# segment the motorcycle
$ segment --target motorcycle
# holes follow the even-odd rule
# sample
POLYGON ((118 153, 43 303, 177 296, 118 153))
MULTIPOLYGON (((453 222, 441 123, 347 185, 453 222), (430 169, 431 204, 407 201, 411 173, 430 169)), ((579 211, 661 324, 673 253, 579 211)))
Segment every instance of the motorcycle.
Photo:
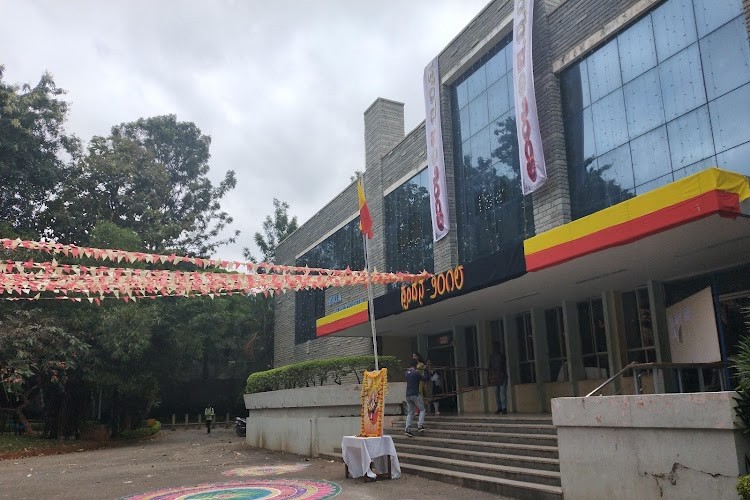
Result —
POLYGON ((245 437, 246 435, 246 419, 241 417, 236 417, 235 420, 235 431, 237 435, 241 437, 245 437))

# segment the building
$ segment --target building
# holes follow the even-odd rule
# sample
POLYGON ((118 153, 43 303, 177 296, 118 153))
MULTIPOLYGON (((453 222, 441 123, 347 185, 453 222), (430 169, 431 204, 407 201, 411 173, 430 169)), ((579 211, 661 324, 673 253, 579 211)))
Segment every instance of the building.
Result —
MULTIPOLYGON (((399 289, 373 288, 379 352, 405 359, 417 350, 441 366, 455 367, 447 381, 452 390, 486 384, 485 374, 467 368, 486 367, 492 341, 501 342, 509 361, 511 411, 546 412, 553 397, 584 395, 632 362, 728 362, 739 337, 746 334, 742 311, 750 305, 750 220, 746 218, 750 161, 750 46, 748 39, 748 0, 535 0, 533 18, 533 77, 547 179, 535 192, 522 196, 514 98, 513 1, 491 1, 438 56, 445 190, 440 200, 449 228, 444 238, 434 239, 430 196, 434 167, 427 162, 425 123, 404 134, 403 104, 379 97, 365 112, 365 190, 375 229, 369 244, 371 265, 379 270, 435 273, 434 281, 399 289)), ((289 292, 276 298, 275 364, 373 351, 369 324, 359 324, 322 337, 316 336, 316 321, 329 322, 347 315, 346 309, 367 300, 364 289, 289 292)), ((364 268, 356 188, 354 182, 276 248, 278 263, 356 269, 364 268)), ((670 370, 639 378, 643 391, 686 389, 732 383, 727 369, 686 370, 678 380, 670 370)), ((494 395, 489 389, 461 393, 453 402, 460 411, 493 411, 494 395)), ((636 381, 625 376, 618 381, 627 393, 636 381)))

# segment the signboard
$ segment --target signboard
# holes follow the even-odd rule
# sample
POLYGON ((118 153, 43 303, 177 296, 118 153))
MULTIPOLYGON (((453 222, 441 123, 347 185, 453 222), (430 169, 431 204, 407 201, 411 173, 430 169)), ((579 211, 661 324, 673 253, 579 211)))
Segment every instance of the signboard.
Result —
POLYGON ((671 306, 666 309, 672 363, 709 363, 721 361, 714 304, 710 286, 701 291, 671 306))
POLYGON ((449 232, 449 227, 443 144, 441 116, 440 82, 438 64, 438 57, 435 57, 425 69, 423 79, 426 116, 426 126, 427 158, 431 186, 430 193, 430 201, 434 241, 436 242, 444 237, 449 232))
POLYGON ((515 0, 514 11, 513 46, 513 57, 514 96, 516 119, 517 137, 519 148, 522 194, 526 195, 534 191, 544 184, 547 178, 536 104, 534 82, 532 52, 533 0, 515 0))

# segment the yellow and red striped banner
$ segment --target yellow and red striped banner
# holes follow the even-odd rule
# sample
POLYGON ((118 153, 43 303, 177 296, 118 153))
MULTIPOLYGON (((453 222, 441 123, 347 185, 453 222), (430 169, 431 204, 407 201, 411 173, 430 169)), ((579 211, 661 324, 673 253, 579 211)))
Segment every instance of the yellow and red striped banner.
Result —
POLYGON ((320 337, 331 334, 356 325, 367 322, 369 318, 368 311, 368 302, 362 302, 321 318, 316 321, 316 336, 320 337))
POLYGON ((629 243, 676 226, 715 214, 734 218, 741 213, 740 203, 750 197, 748 178, 743 175, 714 168, 710 168, 584 217, 542 233, 524 241, 524 249, 527 271, 536 271, 559 264, 578 257, 608 248, 629 243))

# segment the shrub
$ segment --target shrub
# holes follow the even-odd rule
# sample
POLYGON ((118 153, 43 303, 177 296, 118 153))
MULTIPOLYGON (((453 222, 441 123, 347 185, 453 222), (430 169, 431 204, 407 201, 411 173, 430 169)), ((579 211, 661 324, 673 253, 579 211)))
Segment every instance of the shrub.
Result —
POLYGON ((743 500, 750 500, 750 474, 745 474, 747 475, 740 476, 737 481, 737 490, 743 500))
MULTIPOLYGON (((731 358, 731 365, 736 372, 736 376, 737 384, 736 391, 738 395, 735 399, 736 405, 735 409, 736 413, 746 427, 743 431, 746 435, 750 435, 750 337, 744 337, 737 343, 737 354, 731 358)), ((746 324, 748 324, 747 318, 750 314, 750 309, 744 309, 743 312, 746 318, 746 324)))
POLYGON ((121 439, 142 439, 149 436, 156 434, 160 431, 161 425, 159 421, 152 419, 148 419, 147 426, 142 428, 131 430, 122 431, 120 435, 121 439))
MULTIPOLYGON (((337 384, 341 384, 341 378, 354 373, 360 382, 360 375, 364 370, 374 370, 374 356, 351 356, 347 357, 314 360, 297 363, 261 372, 252 373, 247 379, 246 388, 246 393, 250 394, 260 392, 322 385, 330 380, 337 384)), ((399 370, 399 360, 392 356, 383 356, 378 358, 380 367, 388 368, 390 373, 399 370)))

